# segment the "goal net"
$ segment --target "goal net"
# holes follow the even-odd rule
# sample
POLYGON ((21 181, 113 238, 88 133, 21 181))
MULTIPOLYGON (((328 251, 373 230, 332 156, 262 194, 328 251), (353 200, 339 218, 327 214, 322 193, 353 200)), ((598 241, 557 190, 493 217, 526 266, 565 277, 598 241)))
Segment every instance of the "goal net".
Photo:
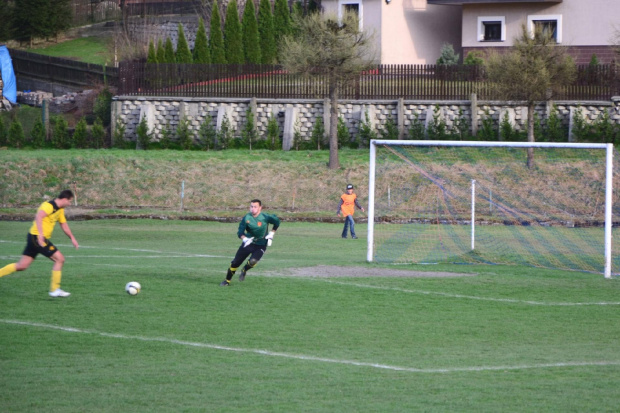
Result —
POLYGON ((390 263, 472 263, 507 264, 602 273, 609 278, 619 267, 620 259, 612 245, 612 206, 617 197, 613 192, 613 144, 493 142, 408 141, 372 140, 370 153, 368 249, 367 261, 390 263), (531 155, 528 167, 528 150, 531 155))

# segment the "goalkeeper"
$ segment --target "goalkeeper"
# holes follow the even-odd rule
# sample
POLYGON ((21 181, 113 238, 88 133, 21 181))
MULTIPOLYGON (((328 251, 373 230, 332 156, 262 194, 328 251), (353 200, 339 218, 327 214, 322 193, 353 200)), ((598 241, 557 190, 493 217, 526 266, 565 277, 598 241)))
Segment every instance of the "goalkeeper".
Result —
POLYGON ((236 271, 248 256, 251 256, 239 274, 239 281, 244 281, 247 271, 256 266, 264 254, 268 246, 270 246, 276 231, 280 224, 280 220, 274 215, 262 213, 262 204, 260 200, 255 199, 250 202, 250 212, 245 215, 240 222, 237 234, 242 242, 227 272, 226 279, 220 283, 220 286, 228 286, 236 271), (268 230, 269 223, 273 225, 271 231, 268 230))

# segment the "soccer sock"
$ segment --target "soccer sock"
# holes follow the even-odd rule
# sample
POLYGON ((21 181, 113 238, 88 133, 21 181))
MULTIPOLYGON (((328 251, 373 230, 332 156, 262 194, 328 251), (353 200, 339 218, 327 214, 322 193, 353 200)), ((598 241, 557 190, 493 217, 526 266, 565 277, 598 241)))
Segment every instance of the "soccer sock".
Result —
POLYGON ((246 271, 246 273, 249 269, 254 268, 255 265, 251 265, 249 261, 248 261, 244 267, 244 271, 246 271))
POLYGON ((51 283, 50 288, 50 292, 52 292, 59 288, 60 288, 61 275, 61 271, 52 271, 51 283))
POLYGON ((237 269, 238 268, 234 268, 230 267, 228 270, 226 277, 226 280, 229 281, 231 280, 235 273, 237 269))
POLYGON ((11 263, 13 264, 9 264, 4 267, 0 269, 0 277, 2 277, 11 274, 16 271, 16 263, 11 263))

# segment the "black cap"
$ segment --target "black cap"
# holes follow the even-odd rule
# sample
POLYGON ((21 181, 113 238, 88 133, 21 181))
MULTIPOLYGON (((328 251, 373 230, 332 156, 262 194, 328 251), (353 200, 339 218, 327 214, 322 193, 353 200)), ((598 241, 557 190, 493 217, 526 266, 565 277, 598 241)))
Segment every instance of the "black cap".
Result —
POLYGON ((347 190, 352 189, 355 187, 351 184, 348 184, 346 187, 347 190))

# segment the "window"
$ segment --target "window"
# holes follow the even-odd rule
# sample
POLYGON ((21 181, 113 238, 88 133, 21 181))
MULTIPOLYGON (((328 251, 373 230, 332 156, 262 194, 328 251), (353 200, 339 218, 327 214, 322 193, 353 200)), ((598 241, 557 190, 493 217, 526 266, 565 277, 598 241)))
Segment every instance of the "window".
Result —
POLYGON ((362 30, 363 28, 363 9, 361 1, 351 0, 339 0, 338 17, 342 20, 342 15, 346 12, 352 13, 356 15, 359 23, 359 29, 362 30))
POLYGON ((505 18, 502 16, 485 16, 483 17, 478 17, 478 41, 491 42, 501 42, 506 40, 506 33, 505 18))
POLYGON ((532 16, 528 16, 528 29, 532 36, 535 30, 542 30, 543 33, 547 34, 551 34, 558 44, 562 42, 562 15, 534 15, 532 16))

